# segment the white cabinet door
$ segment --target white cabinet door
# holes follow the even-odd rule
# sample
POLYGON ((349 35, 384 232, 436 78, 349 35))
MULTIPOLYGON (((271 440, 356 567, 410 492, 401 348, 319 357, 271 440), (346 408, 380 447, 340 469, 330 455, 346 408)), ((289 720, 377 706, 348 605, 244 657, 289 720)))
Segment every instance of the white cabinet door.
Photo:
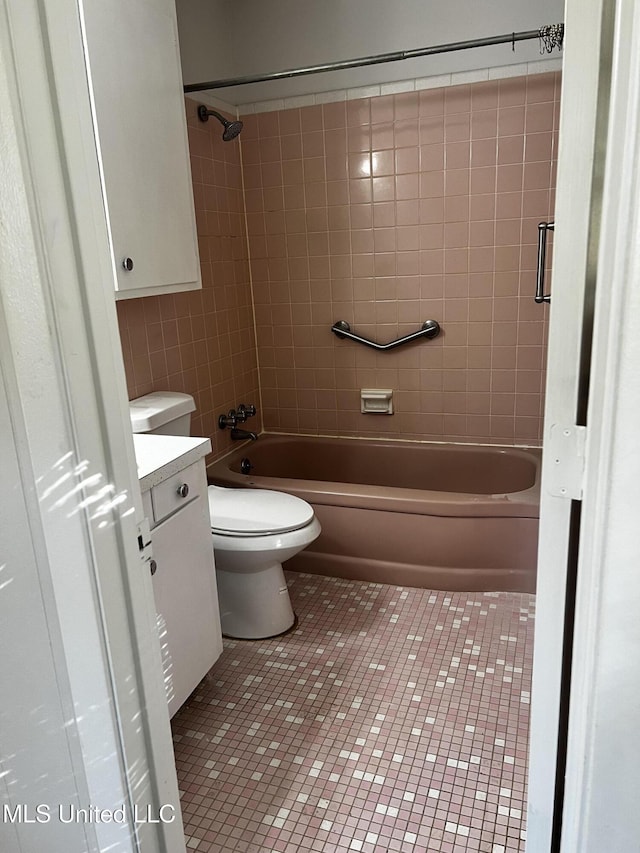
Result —
POLYGON ((152 580, 158 620, 164 674, 170 715, 173 716, 222 653, 222 643, 208 508, 203 497, 199 497, 153 529, 151 533, 156 570, 152 580), (208 517, 203 519, 203 509, 208 517))
POLYGON ((117 296, 121 298, 201 288, 199 264, 174 0, 83 0, 85 21, 87 62, 90 72, 104 189, 117 277, 117 296))

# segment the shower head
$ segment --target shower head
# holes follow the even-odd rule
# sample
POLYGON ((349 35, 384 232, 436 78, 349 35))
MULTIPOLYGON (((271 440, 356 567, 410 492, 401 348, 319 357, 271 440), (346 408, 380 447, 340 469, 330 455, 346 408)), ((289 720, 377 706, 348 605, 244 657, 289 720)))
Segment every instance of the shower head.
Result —
POLYGON ((230 121, 224 118, 221 114, 216 111, 208 109, 205 105, 200 105, 197 111, 199 119, 204 122, 208 121, 209 116, 213 116, 219 120, 224 127, 223 136, 222 134, 223 141, 230 141, 237 137, 243 128, 243 122, 238 120, 230 121))

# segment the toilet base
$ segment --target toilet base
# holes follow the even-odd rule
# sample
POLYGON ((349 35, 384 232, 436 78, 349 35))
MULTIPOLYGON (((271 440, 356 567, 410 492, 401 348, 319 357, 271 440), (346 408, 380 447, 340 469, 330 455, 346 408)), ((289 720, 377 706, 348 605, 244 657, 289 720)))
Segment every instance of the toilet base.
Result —
MULTIPOLYGON (((292 632, 296 630, 299 624, 299 621, 297 616, 294 611, 294 622, 290 627, 283 631, 279 633, 269 637, 263 637, 259 639, 273 639, 285 636, 292 632)), ((222 636, 226 639, 235 640, 243 640, 249 638, 243 637, 233 636, 225 633, 224 632, 222 636)))
POLYGON ((297 623, 291 604, 287 585, 281 563, 275 561, 257 570, 240 571, 236 570, 226 571, 224 567, 224 559, 216 559, 216 573, 222 632, 224 636, 235 639, 266 639, 280 635, 294 628, 297 623))

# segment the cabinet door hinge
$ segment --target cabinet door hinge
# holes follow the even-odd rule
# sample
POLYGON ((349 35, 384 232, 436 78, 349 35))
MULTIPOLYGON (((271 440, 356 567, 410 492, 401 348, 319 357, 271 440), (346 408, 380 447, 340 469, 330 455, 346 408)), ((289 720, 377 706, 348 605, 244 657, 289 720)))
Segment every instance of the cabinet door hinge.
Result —
POLYGON ((140 558, 143 563, 149 561, 153 555, 149 521, 146 518, 137 525, 137 539, 140 556, 140 558))
POLYGON ((553 424, 550 429, 548 441, 543 451, 548 455, 549 463, 545 468, 547 491, 552 495, 580 501, 583 495, 583 484, 585 464, 585 449, 587 428, 583 426, 571 425, 553 424))

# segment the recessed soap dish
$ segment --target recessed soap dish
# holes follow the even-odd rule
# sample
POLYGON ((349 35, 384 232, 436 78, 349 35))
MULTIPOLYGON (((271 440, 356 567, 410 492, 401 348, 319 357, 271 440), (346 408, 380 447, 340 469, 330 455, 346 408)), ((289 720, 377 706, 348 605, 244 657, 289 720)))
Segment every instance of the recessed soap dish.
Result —
POLYGON ((393 389, 361 389, 360 395, 361 399, 361 413, 370 414, 393 414, 393 389))

